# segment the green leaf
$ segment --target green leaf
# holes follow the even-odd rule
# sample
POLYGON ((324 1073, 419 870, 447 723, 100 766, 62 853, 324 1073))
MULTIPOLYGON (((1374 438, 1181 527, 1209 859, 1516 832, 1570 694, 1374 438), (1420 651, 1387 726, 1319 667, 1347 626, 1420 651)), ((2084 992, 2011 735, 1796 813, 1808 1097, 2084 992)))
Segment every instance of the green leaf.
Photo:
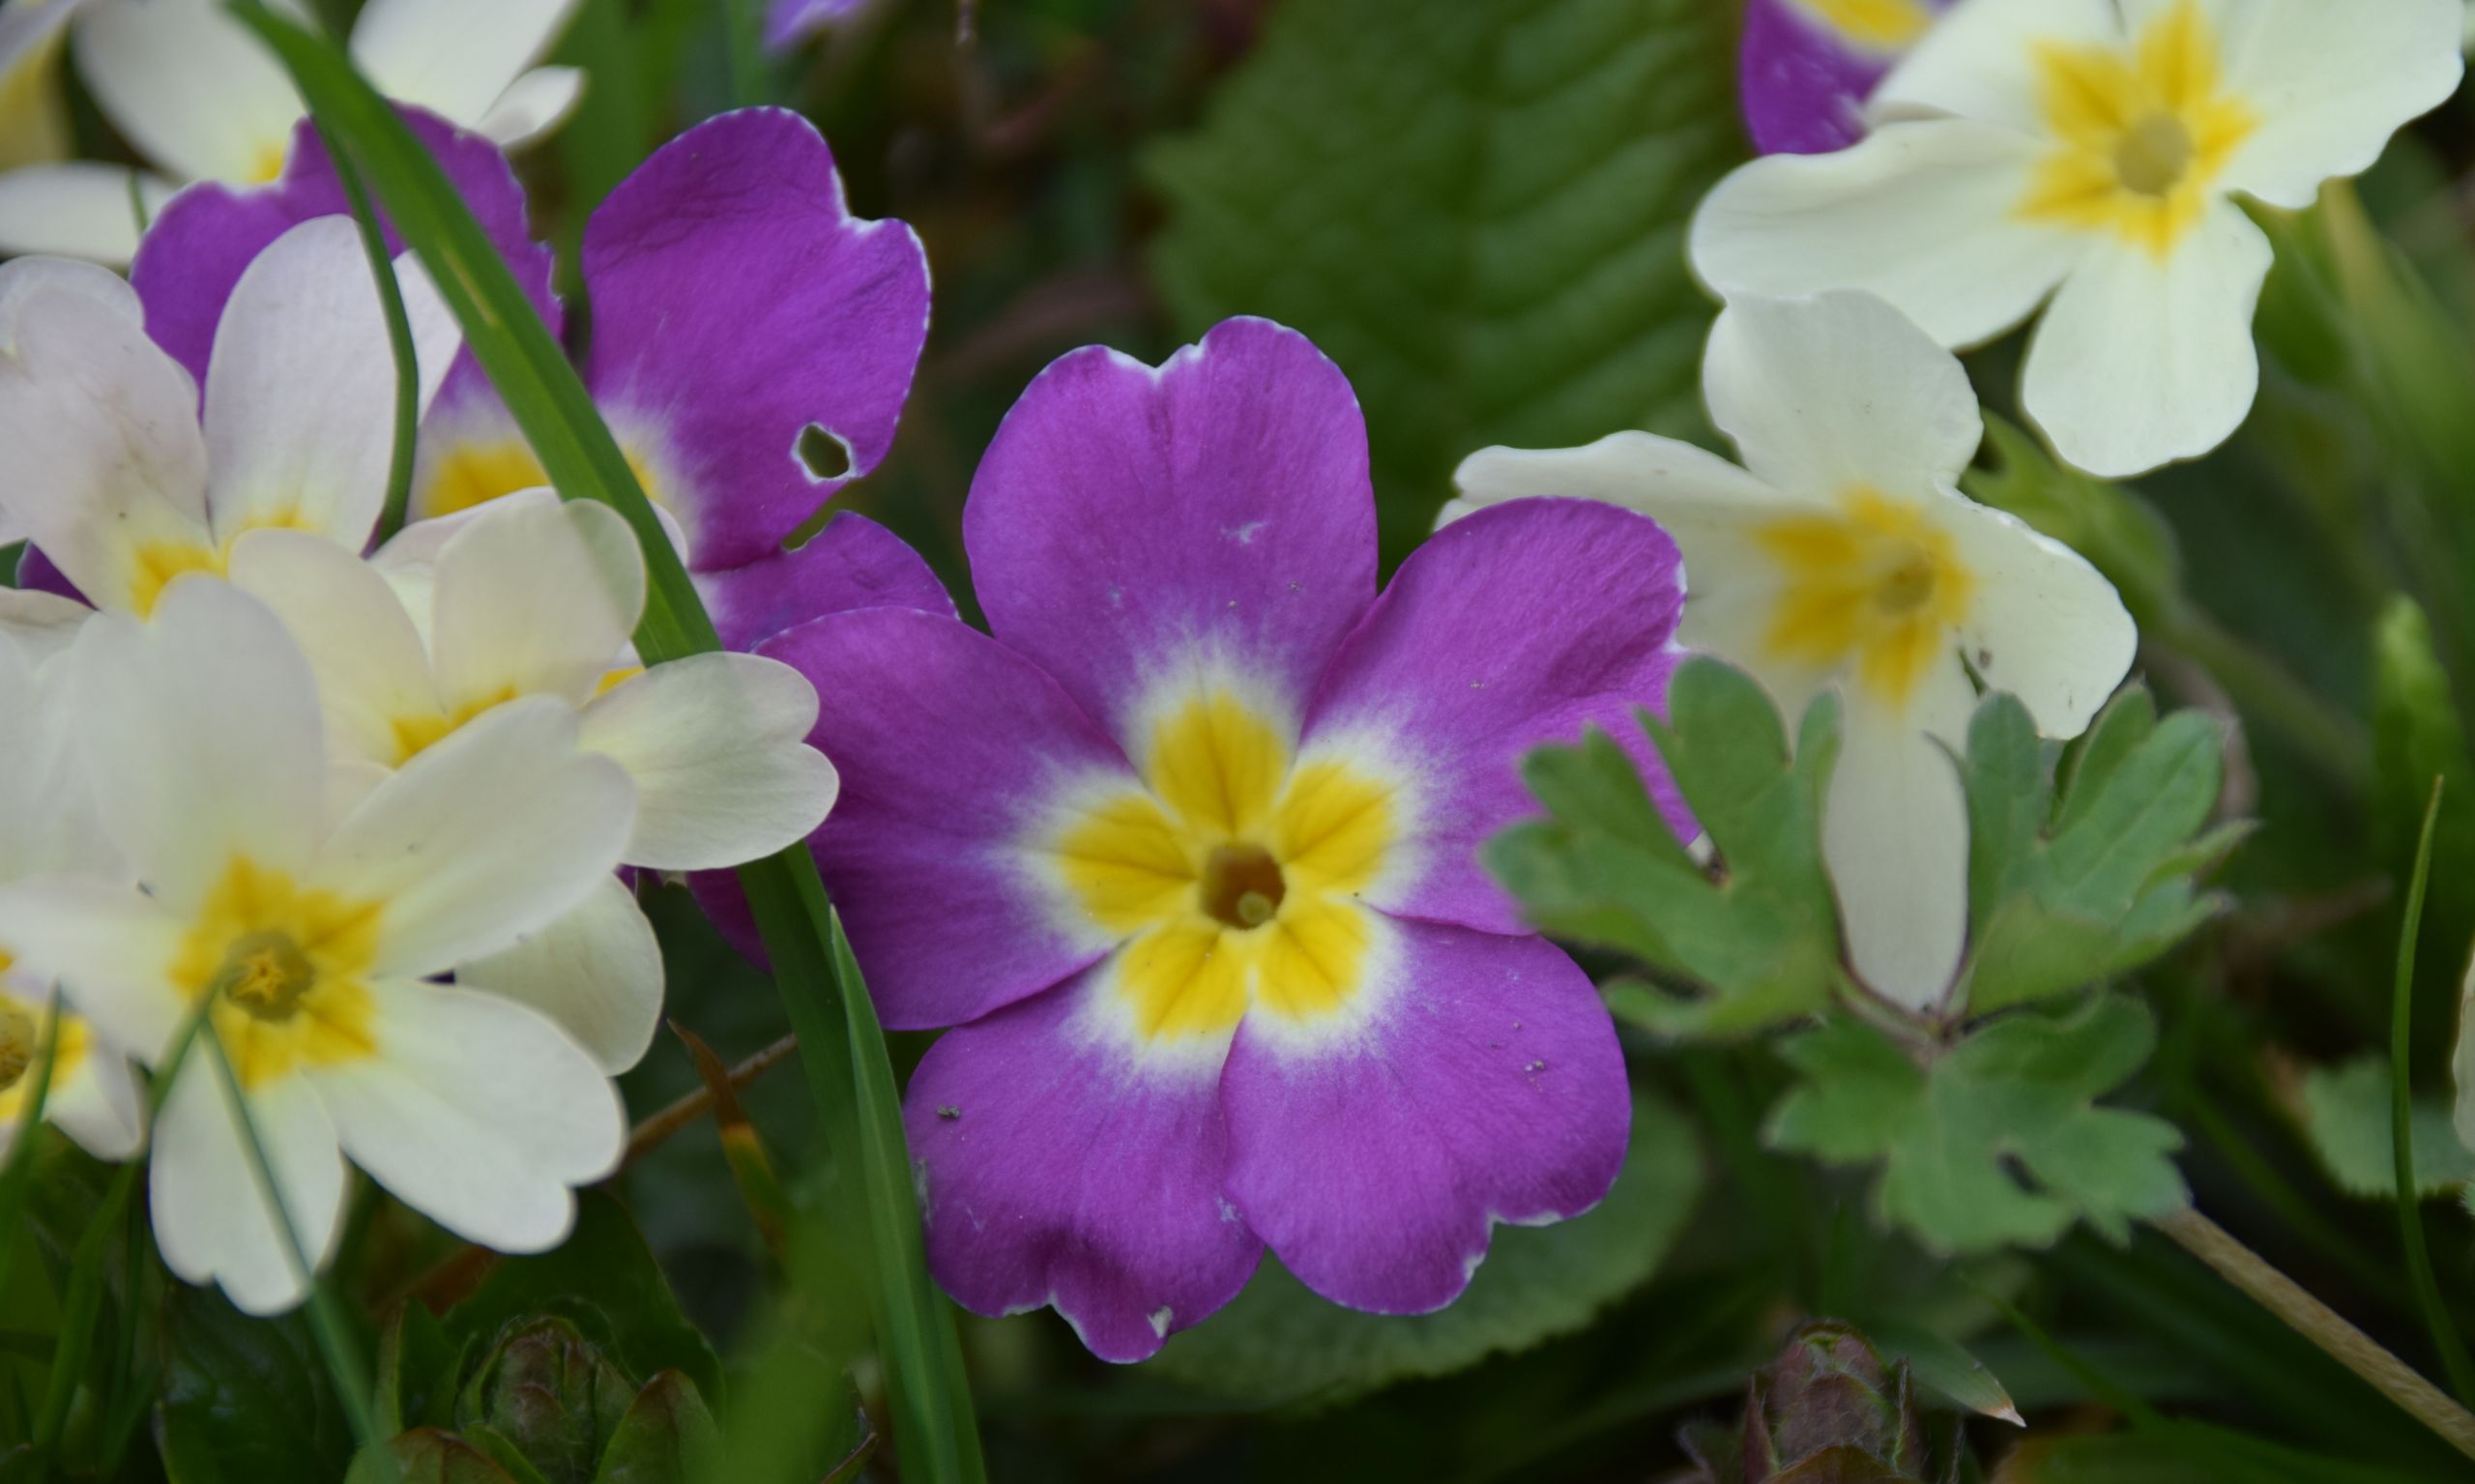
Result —
POLYGON ((1722 860, 1716 877, 1692 861, 1654 808, 1632 760, 1605 735, 1592 733, 1580 747, 1540 748, 1524 762, 1524 776, 1550 813, 1491 840, 1484 858, 1534 922, 1547 932, 1625 951, 1709 992, 1686 1001, 1643 984, 1619 984, 1609 991, 1616 1012, 1673 1036, 1739 1033, 1807 1015, 1827 1004, 1840 959, 1835 906, 1820 845, 1820 799, 1839 747, 1837 703, 1826 694, 1808 711, 1793 756, 1767 694, 1749 677, 1713 659, 1696 658, 1680 668, 1671 687, 1669 722, 1645 716, 1643 723, 1722 860))
POLYGON ((2188 1194, 2168 1154, 2181 1144, 2179 1132, 2160 1119, 2092 1104, 2139 1069, 2155 1046, 2154 1023, 2143 1005, 2120 995, 2103 994, 2057 1015, 2023 1011, 1995 1020, 1922 1066, 1907 1050, 1858 1020, 1842 1015, 1782 1042, 1781 1053, 1804 1078, 1775 1107, 1766 1135, 1773 1145, 1837 1164, 1882 1163, 1873 1195, 1878 1212, 1940 1254, 2050 1243, 2081 1219, 2117 1242, 2127 1237, 2129 1222, 2178 1209, 2188 1194))
POLYGON ((2446 780, 2433 845, 2431 903, 2433 952, 2453 952, 2475 928, 2475 762, 2471 762, 2463 721, 2423 609, 2408 597, 2397 597, 2381 614, 2374 635, 2373 709, 2374 792, 2371 807, 2378 860, 2402 872, 2412 858, 2436 776, 2446 780))
POLYGON ((1174 1337, 1147 1369, 1184 1385, 1263 1405, 1340 1401, 1405 1379, 1451 1374, 1499 1352, 1520 1351, 1582 1326, 1655 1271, 1690 1214, 1704 1175, 1692 1125, 1674 1109, 1645 1094, 1637 1094, 1628 1160, 1602 1205, 1572 1221, 1538 1229, 1498 1227, 1489 1254, 1459 1301, 1432 1315, 1382 1317, 1342 1308, 1316 1295, 1269 1256, 1246 1290, 1221 1313, 1174 1337))
POLYGON ((1304 331, 1349 373, 1367 411, 1388 551, 1399 555, 1427 532, 1458 457, 1493 442, 1537 448, 1580 444, 1631 425, 1688 435, 1700 429, 1698 364, 1713 308, 1685 272, 1684 229, 1698 198, 1743 151, 1732 93, 1734 22, 1732 7, 1692 0, 1318 0, 1276 8, 1251 59, 1217 91, 1201 131, 1155 147, 1146 170, 1170 209, 1151 265, 1178 328, 1192 335, 1229 314, 1260 313, 1304 331))
POLYGON ((1887 1358, 1907 1362, 1917 1382, 1962 1408, 1985 1416, 2025 1426, 2010 1394, 1993 1371, 1958 1343, 1921 1324, 1893 1321, 1868 1325, 1864 1331, 1887 1358))
MULTIPOLYGON (((927 1278, 917 1202, 900 1120, 899 1099, 883 1033, 803 843, 739 870, 802 1054, 828 1144, 854 1194, 837 1211, 838 1232, 875 1281, 872 1303, 898 1448, 912 1468, 939 1479, 975 1480, 986 1473, 949 1305, 927 1278)), ((256 0, 232 0, 232 12, 275 51, 319 124, 344 147, 452 310, 474 353, 561 496, 607 503, 630 523, 646 557, 650 587, 636 643, 648 664, 718 649, 713 626, 650 502, 558 341, 549 334, 444 174, 390 104, 361 78, 338 44, 256 0)))
POLYGON ((591 1484, 688 1484, 711 1476, 720 1459, 720 1438, 714 1422, 693 1383, 680 1372, 666 1372, 654 1378, 639 1393, 615 1434, 591 1484))
POLYGON ((457 1349, 436 1318, 418 1300, 400 1302, 382 1324, 376 1357, 375 1420, 381 1437, 391 1437, 420 1425, 445 1423, 449 1418, 456 1380, 457 1349))
MULTIPOLYGON (((2392 1131, 2392 1080, 2385 1056, 2367 1055, 2336 1067, 2315 1067, 2304 1075, 2300 1095, 2301 1121, 2313 1149, 2338 1187, 2353 1197, 2390 1199, 2396 1195, 2395 1144, 2392 1131)), ((2475 1178, 2475 1158, 2457 1138, 2450 1110, 2435 1100, 2419 1100, 2413 1105, 2411 1144, 2417 1194, 2433 1196, 2475 1178)))
POLYGON ((345 1416, 335 1396, 315 1341, 300 1314, 266 1321, 244 1316, 216 1291, 175 1286, 164 1297, 164 1367, 159 1416, 167 1468, 177 1484, 221 1479, 245 1484, 324 1484, 342 1475, 354 1450, 345 1416))
POLYGON ((2216 723, 2198 712, 2180 712, 2160 721, 2148 693, 2135 686, 2110 705, 2056 769, 2022 704, 2005 693, 1987 697, 1971 722, 1965 771, 1970 828, 1970 950, 1954 1002, 1980 1015, 2082 987, 2134 969, 2161 955, 2224 909, 2224 899, 2198 889, 2192 878, 2240 836, 2224 830, 2195 839, 2214 810, 2223 781, 2223 737, 2216 723))
POLYGON ((478 1290, 447 1314, 442 1325, 451 1346, 467 1353, 473 1345, 494 1346, 542 1316, 565 1320, 595 1345, 607 1349, 626 1378, 648 1377, 672 1368, 686 1373, 708 1396, 721 1394, 721 1364, 704 1334, 682 1314, 669 1284, 623 1208, 605 1192, 592 1191, 580 1195, 577 1227, 565 1244, 549 1253, 503 1260, 478 1290))
POLYGON ((421 1429, 363 1451, 354 1461, 344 1484, 388 1484, 394 1479, 402 1484, 525 1484, 497 1464, 482 1448, 461 1438, 432 1429, 421 1429), (392 1469, 381 1448, 394 1457, 392 1469))

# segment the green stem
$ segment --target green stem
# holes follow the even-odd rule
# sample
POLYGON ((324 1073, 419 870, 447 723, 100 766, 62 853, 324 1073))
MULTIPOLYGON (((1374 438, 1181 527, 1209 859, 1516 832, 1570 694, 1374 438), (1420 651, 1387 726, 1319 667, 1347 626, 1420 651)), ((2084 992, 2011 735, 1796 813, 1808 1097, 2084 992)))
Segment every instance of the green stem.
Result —
POLYGON ((379 219, 357 166, 322 124, 317 130, 350 204, 380 297, 395 368, 395 389, 389 482, 375 538, 382 542, 398 531, 406 520, 416 459, 418 428, 421 415, 418 358, 405 303, 379 219))
POLYGON ((2475 1406, 2475 1370, 2440 1293, 2428 1251, 2413 1163, 2409 1065, 2411 1011, 2417 949, 2443 790, 2443 779, 2435 777, 2422 830, 2399 942, 2393 1001, 2391 1047, 2393 1151, 2398 1213, 2408 1273, 2421 1313, 2460 1402, 2475 1406))
POLYGON ((40 1055, 24 1074, 36 1078, 20 1111, 20 1119, 0 1167, 0 1294, 8 1294, 18 1247, 30 1224, 21 1219, 22 1207, 32 1183, 33 1153, 40 1135, 56 1056, 60 1030, 60 998, 56 985, 51 996, 49 1018, 40 1055))

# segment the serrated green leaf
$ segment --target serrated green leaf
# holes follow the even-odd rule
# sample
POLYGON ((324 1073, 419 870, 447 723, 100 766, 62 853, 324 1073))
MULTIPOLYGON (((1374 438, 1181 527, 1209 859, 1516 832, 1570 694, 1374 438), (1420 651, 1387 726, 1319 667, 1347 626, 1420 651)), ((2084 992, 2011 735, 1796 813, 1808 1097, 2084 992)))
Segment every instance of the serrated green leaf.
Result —
POLYGON ((2023 1011, 1991 1022, 1926 1065, 1869 1026, 1844 1015, 1783 1042, 1781 1052, 1804 1078, 1775 1108, 1767 1132, 1772 1145, 1837 1163, 1882 1162, 1874 1201, 1880 1216, 1913 1233, 1931 1250, 1947 1253, 2049 1243, 2082 1219, 2111 1239, 2123 1240, 2131 1220, 2164 1214, 2185 1204, 2187 1192, 2168 1154, 2182 1143, 2172 1125, 2144 1115, 2094 1105, 2094 1099, 2127 1080, 2154 1049, 2154 1025, 2145 1007, 2122 996, 2102 994, 2061 1016, 2023 1011))
POLYGON ((2194 711, 2158 718, 2153 701, 2137 686, 2112 702, 2056 765, 2016 697, 1988 696, 1971 722, 1965 771, 1970 827, 1971 946, 1955 1003, 1979 1015, 2086 986, 2149 962, 2204 924, 2223 905, 2191 880, 2240 836, 2226 829, 2199 834, 2216 805, 2223 780, 2223 737, 2215 721, 2194 711))
POLYGON ((1269 1256, 1246 1290, 1221 1313, 1172 1339, 1146 1370, 1195 1388, 1265 1405, 1339 1401, 1404 1379, 1448 1375, 1497 1353, 1522 1350, 1588 1324, 1598 1311, 1649 1277, 1686 1223, 1704 1176, 1693 1127, 1676 1110, 1645 1094, 1637 1094, 1628 1159, 1602 1205, 1572 1221, 1538 1229, 1500 1227, 1466 1294, 1449 1308, 1424 1316, 1376 1316, 1343 1308, 1316 1296, 1269 1256))
POLYGON ((1691 859, 1651 804, 1634 762, 1611 740, 1595 733, 1579 747, 1539 749, 1525 762, 1524 775, 1551 812, 1491 840, 1484 858, 1536 924, 1550 933, 1628 952, 1710 993, 1689 1001, 1645 984, 1621 984, 1609 992, 1616 1012, 1668 1035, 1736 1034, 1811 1013, 1827 1004, 1839 963, 1836 909, 1820 846, 1820 800, 1839 747, 1837 700, 1826 693, 1809 708, 1793 757, 1767 693, 1744 674, 1704 656, 1684 664, 1670 686, 1670 721, 1642 717, 1662 760, 1720 856, 1717 879, 1691 859))
POLYGON ((1145 164, 1171 216, 1152 251, 1153 274, 1180 331, 1193 335, 1229 314, 1261 313, 1304 331, 1349 373, 1367 411, 1388 551, 1399 555, 1428 530, 1457 458, 1490 443, 1557 448, 1634 425, 1687 436, 1701 427, 1697 369, 1712 308, 1686 273, 1682 239, 1692 207, 1742 150, 1732 97, 1734 24, 1731 8, 1699 0, 1320 0, 1275 9, 1252 58, 1220 88, 1200 132, 1154 147, 1145 164))
MULTIPOLYGON (((2335 1067, 2315 1067, 2304 1075, 2298 1106, 2307 1139, 2335 1184, 2347 1194, 2363 1198, 2393 1199, 2397 1188, 2395 1146, 2392 1129, 2392 1080, 2385 1057, 2371 1054, 2335 1067)), ((2417 1100, 2412 1109, 2411 1143, 2417 1194, 2436 1195, 2475 1178, 2475 1158, 2458 1139, 2449 1108, 2435 1100, 2417 1100)))

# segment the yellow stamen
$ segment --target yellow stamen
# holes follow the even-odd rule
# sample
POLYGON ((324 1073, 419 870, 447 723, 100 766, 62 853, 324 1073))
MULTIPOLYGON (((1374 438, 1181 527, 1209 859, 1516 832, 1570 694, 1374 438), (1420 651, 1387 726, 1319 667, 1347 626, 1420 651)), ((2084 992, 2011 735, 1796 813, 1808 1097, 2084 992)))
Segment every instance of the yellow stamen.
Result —
POLYGON ((1953 538, 1928 518, 1923 509, 1859 486, 1846 493, 1837 511, 1791 516, 1768 523, 1755 533, 1756 544, 1771 558, 1784 581, 1780 601, 1765 638, 1765 647, 1777 658, 1818 669, 1832 669, 1853 661, 1857 679, 1885 702, 1904 706, 1936 656, 1951 653, 1954 629, 1967 619, 1976 577, 1960 562, 1953 538))
POLYGON ((298 885, 287 875, 234 857, 184 937, 173 966, 173 979, 194 998, 216 997, 210 1019, 245 1087, 255 1088, 279 1079, 301 1067, 342 1063, 374 1055, 376 1006, 366 982, 378 950, 383 909, 298 885))

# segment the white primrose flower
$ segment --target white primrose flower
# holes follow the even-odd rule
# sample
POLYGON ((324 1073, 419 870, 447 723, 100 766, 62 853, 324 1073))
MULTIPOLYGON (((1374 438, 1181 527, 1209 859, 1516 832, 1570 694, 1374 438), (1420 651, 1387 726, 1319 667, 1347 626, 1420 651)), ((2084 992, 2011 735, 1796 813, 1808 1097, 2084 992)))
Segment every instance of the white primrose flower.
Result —
MULTIPOLYGON (((613 509, 537 489, 408 529, 367 563, 318 538, 280 530, 251 534, 233 549, 229 578, 281 615, 317 673, 333 747, 372 770, 405 768, 448 738, 519 698, 549 698, 576 713, 581 744, 625 766, 637 787, 636 824, 621 858, 628 865, 665 871, 726 868, 801 841, 825 819, 838 789, 834 769, 805 741, 819 713, 814 687, 792 667, 747 654, 711 654, 637 669, 628 641, 646 605, 646 563, 633 532, 613 509)), ((656 1030, 662 987, 659 949, 632 893, 614 877, 574 914, 458 974, 540 1008, 577 1034, 610 1071, 623 1070, 640 1059, 656 1030)))
MULTIPOLYGON (((123 279, 91 265, 37 257, 0 264, 0 443, 10 461, 0 480, 0 509, 98 609, 146 616, 172 578, 189 571, 221 572, 233 542, 249 529, 279 528, 312 533, 353 553, 364 546, 385 501, 393 426, 395 372, 380 301, 357 229, 349 218, 320 218, 294 227, 259 255, 238 281, 215 337, 202 408, 192 378, 145 335, 138 299, 123 279)), ((461 337, 427 278, 408 255, 396 264, 414 332, 424 407, 453 358, 461 337)))
POLYGON ((1929 32, 1872 97, 1869 136, 1834 155, 1772 155, 1742 166, 1709 193, 1692 225, 1694 269, 1723 297, 1860 287, 1884 297, 1948 348, 1990 340, 2045 307, 2024 369, 2024 406, 2066 460, 2096 474, 2120 478, 2208 451, 2233 433, 2254 402, 2259 373, 2250 328, 2272 250, 2235 197, 2294 210, 2312 205, 2323 182, 2370 168, 2397 129, 2451 97, 2461 77, 2460 0, 1963 0, 1929 32))
MULTIPOLYGON (((38 666, 14 639, 0 638, 0 884, 66 873, 113 878, 121 872, 117 855, 104 840, 71 721, 67 663, 56 655, 38 666)), ((142 1103, 127 1059, 77 1014, 58 1009, 53 985, 19 966, 0 942, 0 1149, 6 1149, 33 1104, 46 1043, 53 1047, 49 1080, 44 1091, 43 1117, 101 1159, 126 1159, 137 1150, 144 1136, 142 1103)))
MULTIPOLYGON (((304 107, 279 63, 218 0, 42 0, 23 24, 28 42, 0 55, 0 94, 44 86, 57 47, 49 42, 74 12, 73 52, 78 71, 102 112, 156 169, 136 171, 88 160, 30 165, 0 174, 0 252, 44 252, 126 265, 134 251, 144 219, 189 181, 263 184, 279 174, 304 107)), ((354 24, 349 46, 358 69, 390 100, 422 108, 507 147, 528 142, 562 123, 581 95, 583 75, 572 68, 537 66, 562 34, 581 0, 370 0, 354 24)), ((307 15, 306 0, 277 1, 277 8, 307 15)))
POLYGON ((1980 413, 1962 365, 1891 307, 1869 295, 1841 291, 1801 300, 1740 299, 1720 315, 1706 352, 1703 389, 1713 422, 1740 450, 1742 468, 1685 443, 1631 431, 1565 451, 1482 451, 1462 463, 1444 522, 1490 504, 1531 496, 1575 496, 1621 505, 1654 517, 1678 542, 1691 587, 1679 641, 1747 669, 1766 685, 1791 721, 1825 687, 1844 698, 1844 742, 1825 803, 1823 840, 1855 972, 1878 995, 1918 1010, 1939 1006, 1959 967, 1966 922, 1967 819, 1952 748, 1961 746, 1978 696, 1969 672, 2018 696, 2049 738, 2080 734, 2130 667, 2138 635, 2111 584, 2072 550, 1957 492, 1956 482, 1982 439, 1980 413))
MULTIPOLYGON (((499 952, 579 904, 613 871, 633 822, 634 787, 615 761, 579 749, 574 711, 550 699, 526 698, 496 709, 369 787, 329 748, 312 672, 278 620, 254 598, 220 581, 190 575, 169 585, 151 623, 108 615, 90 623, 73 653, 78 734, 106 830, 138 884, 60 879, 0 887, 0 935, 35 972, 55 978, 105 1033, 159 1069, 198 1006, 229 1058, 304 1251, 320 1263, 339 1231, 347 1157, 402 1200, 466 1238, 506 1251, 541 1251, 563 1239, 573 1219, 572 1190, 616 1167, 627 1129, 617 1092, 591 1055, 539 1011, 477 988, 427 980, 499 952)), ((226 1085, 202 1043, 178 1066, 155 1132, 150 1178, 155 1231, 168 1267, 191 1283, 215 1282, 249 1313, 280 1312, 305 1296, 247 1149, 226 1085)))

